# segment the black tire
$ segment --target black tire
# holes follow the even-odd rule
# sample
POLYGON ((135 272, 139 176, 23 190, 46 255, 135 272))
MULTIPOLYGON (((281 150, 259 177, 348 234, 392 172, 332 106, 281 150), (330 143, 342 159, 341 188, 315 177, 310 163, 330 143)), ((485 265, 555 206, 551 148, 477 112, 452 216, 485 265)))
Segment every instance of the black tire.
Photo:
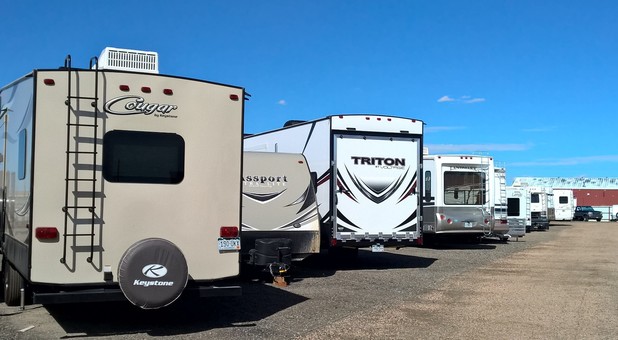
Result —
POLYGON ((20 292, 21 288, 24 288, 24 280, 22 276, 9 264, 5 261, 3 268, 3 272, 4 280, 3 279, 4 287, 3 291, 4 293, 4 299, 7 306, 20 306, 20 292))
POLYGON ((597 218, 596 221, 599 222, 601 221, 601 218, 597 218))
POLYGON ((588 221, 588 217, 587 216, 583 216, 582 219, 582 221, 587 222, 588 221))

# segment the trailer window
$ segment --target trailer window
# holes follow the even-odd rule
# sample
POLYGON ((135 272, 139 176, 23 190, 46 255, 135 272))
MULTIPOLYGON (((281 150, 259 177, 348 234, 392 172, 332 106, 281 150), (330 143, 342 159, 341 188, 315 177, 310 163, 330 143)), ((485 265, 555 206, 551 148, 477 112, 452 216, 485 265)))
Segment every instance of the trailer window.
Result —
POLYGON ((480 205, 486 203, 485 173, 479 172, 462 172, 448 171, 444 173, 444 202, 448 205, 480 205))
POLYGON ((570 203, 568 201, 568 196, 559 196, 559 203, 562 204, 566 204, 570 203))
POLYGON ((519 216, 520 214, 520 199, 518 198, 508 198, 507 203, 507 216, 519 216))
POLYGON ((429 171, 425 171, 424 195, 426 199, 430 199, 431 195, 431 172, 429 171))
POLYGON ((174 184, 180 183, 184 177, 184 162, 185 144, 183 138, 177 134, 134 131, 126 131, 116 130, 105 133, 103 141, 103 175, 106 180, 112 182, 139 183, 174 184))
POLYGON ((19 132, 18 141, 18 177, 20 181, 26 178, 27 154, 27 131, 24 129, 19 132))
POLYGON ((532 194, 531 195, 531 203, 539 203, 540 201, 539 195, 538 193, 534 193, 532 194))

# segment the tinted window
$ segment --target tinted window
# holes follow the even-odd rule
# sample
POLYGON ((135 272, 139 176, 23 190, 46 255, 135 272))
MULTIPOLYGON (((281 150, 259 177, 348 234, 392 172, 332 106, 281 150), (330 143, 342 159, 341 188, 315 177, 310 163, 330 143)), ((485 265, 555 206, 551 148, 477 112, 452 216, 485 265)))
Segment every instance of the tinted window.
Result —
POLYGON ((539 203, 540 201, 539 194, 531 194, 531 203, 539 203))
POLYGON ((486 203, 485 174, 481 172, 461 172, 449 171, 444 173, 444 200, 445 204, 454 205, 480 205, 486 203))
POLYGON ((425 191, 424 195, 428 200, 431 196, 431 172, 429 171, 425 171, 425 176, 424 191, 425 191))
POLYGON ((106 180, 112 182, 143 183, 177 184, 184 179, 184 160, 185 144, 183 138, 177 134, 134 131, 126 131, 116 130, 105 133, 103 141, 103 175, 106 180))
POLYGON ((26 178, 26 173, 27 151, 27 133, 25 129, 20 131, 18 139, 18 177, 21 181, 26 178))
POLYGON ((559 196, 559 203, 562 204, 567 204, 568 202, 568 197, 566 196, 559 196))
POLYGON ((507 205, 507 216, 519 216, 520 214, 520 199, 518 198, 508 198, 507 205))

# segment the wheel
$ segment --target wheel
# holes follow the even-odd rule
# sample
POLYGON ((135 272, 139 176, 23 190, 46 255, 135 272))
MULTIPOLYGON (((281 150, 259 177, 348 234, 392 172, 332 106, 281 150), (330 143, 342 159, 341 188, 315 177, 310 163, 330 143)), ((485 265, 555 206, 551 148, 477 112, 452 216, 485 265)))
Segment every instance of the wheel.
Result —
POLYGON ((22 276, 16 271, 12 265, 5 261, 4 266, 3 272, 4 276, 4 299, 7 306, 20 306, 20 289, 24 287, 24 281, 22 276))
POLYGON ((582 221, 583 221, 587 222, 588 220, 588 216, 584 216, 582 217, 582 221))
POLYGON ((599 222, 601 221, 601 218, 597 218, 596 221, 599 222))

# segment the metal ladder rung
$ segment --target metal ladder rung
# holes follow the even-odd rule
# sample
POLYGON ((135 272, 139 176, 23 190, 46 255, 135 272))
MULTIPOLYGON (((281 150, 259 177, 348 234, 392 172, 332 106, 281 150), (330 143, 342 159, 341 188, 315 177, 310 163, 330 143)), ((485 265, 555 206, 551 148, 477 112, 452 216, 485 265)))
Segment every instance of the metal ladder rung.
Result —
POLYGON ((67 182, 71 181, 76 182, 94 182, 98 181, 96 179, 82 178, 70 178, 66 179, 67 182))
POLYGON ((96 128, 99 126, 96 124, 85 124, 71 123, 67 123, 67 126, 85 127, 89 127, 96 128))
POLYGON ((67 96, 68 99, 74 99, 91 100, 95 100, 99 99, 97 97, 83 96, 67 96))
POLYGON ((81 233, 77 233, 75 234, 63 234, 63 236, 70 236, 74 237, 81 236, 91 236, 94 234, 81 233))
POLYGON ((97 151, 83 151, 67 150, 69 151, 65 151, 69 154, 98 154, 97 151))

